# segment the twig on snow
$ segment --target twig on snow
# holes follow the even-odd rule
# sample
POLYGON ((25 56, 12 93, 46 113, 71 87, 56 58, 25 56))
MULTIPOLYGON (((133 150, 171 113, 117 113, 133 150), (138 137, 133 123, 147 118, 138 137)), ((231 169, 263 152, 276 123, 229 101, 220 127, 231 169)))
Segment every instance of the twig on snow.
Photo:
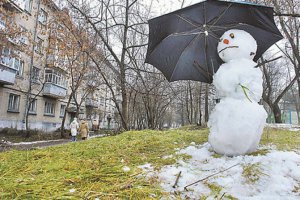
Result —
POLYGON ((222 200, 226 193, 227 192, 224 192, 221 197, 220 200, 222 200))
POLYGON ((199 180, 184 187, 184 191, 185 189, 187 192, 187 188, 202 181, 207 179, 211 177, 224 172, 238 165, 240 165, 240 163, 238 163, 228 168, 223 170, 210 175, 204 178, 199 180))
POLYGON ((176 188, 181 174, 182 172, 181 170, 177 176, 176 180, 173 186, 171 187, 176 188))

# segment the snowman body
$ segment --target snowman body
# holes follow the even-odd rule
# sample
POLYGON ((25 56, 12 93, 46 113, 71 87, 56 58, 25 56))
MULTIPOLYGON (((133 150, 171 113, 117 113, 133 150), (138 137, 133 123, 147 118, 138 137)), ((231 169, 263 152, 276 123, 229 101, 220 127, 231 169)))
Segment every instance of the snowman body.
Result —
POLYGON ((255 68, 256 64, 253 60, 257 47, 256 42, 250 34, 241 30, 230 30, 225 32, 220 41, 218 47, 219 55, 225 63, 221 65, 214 77, 213 83, 221 98, 220 102, 211 113, 208 125, 210 129, 209 141, 214 151, 220 154, 231 156, 241 155, 255 151, 259 143, 267 115, 263 107, 257 103, 261 98, 263 89, 262 86, 263 79, 260 69, 255 68))

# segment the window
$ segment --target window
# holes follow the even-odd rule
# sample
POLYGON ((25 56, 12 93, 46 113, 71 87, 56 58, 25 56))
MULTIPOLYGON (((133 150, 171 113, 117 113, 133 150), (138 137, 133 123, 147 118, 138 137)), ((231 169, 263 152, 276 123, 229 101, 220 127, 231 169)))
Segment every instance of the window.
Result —
POLYGON ((19 42, 22 44, 27 45, 28 43, 28 37, 26 35, 28 31, 27 30, 27 29, 21 26, 20 28, 21 30, 21 34, 19 38, 19 42))
POLYGON ((38 53, 42 54, 43 48, 43 40, 41 38, 37 37, 35 48, 35 51, 38 53))
POLYGON ((23 0, 25 1, 24 10, 25 10, 30 13, 31 13, 32 9, 32 0, 23 0))
POLYGON ((36 114, 37 106, 37 100, 36 99, 32 99, 30 100, 29 113, 34 114, 36 114))
POLYGON ((19 58, 15 57, 14 58, 12 57, 13 51, 10 49, 6 47, 5 46, 2 50, 2 54, 0 60, 2 64, 7 66, 8 67, 12 68, 16 70, 16 74, 20 76, 23 74, 24 65, 24 61, 19 58))
POLYGON ((11 60, 12 62, 11 58, 12 50, 6 47, 5 46, 2 50, 1 61, 2 64, 8 66, 12 65, 11 64, 11 60))
POLYGON ((45 82, 47 83, 51 83, 55 84, 59 86, 65 87, 67 86, 67 82, 65 76, 59 72, 52 69, 45 69, 45 82))
POLYGON ((64 35, 64 29, 63 25, 59 24, 57 27, 57 35, 56 35, 58 39, 62 39, 64 35))
POLYGON ((32 82, 38 83, 39 81, 39 77, 40 69, 36 67, 33 67, 32 70, 31 78, 32 82))
POLYGON ((24 64, 24 60, 23 62, 22 60, 18 58, 15 58, 13 59, 12 68, 16 69, 16 75, 21 76, 23 75, 24 64))
POLYGON ((13 0, 13 1, 19 8, 24 9, 25 5, 26 1, 25 3, 26 0, 13 0))
POLYGON ((19 111, 19 108, 20 96, 15 94, 10 94, 9 97, 8 111, 12 111, 17 112, 19 111))
POLYGON ((5 23, 3 15, 0 14, 0 30, 3 29, 5 29, 6 25, 6 23, 5 23))
POLYGON ((39 13, 38 20, 41 24, 46 25, 47 21, 47 12, 45 10, 41 9, 39 13))
POLYGON ((66 107, 66 105, 61 105, 60 110, 60 117, 63 117, 65 113, 66 107))
POLYGON ((53 102, 45 101, 45 105, 44 112, 45 115, 49 115, 54 116, 55 112, 55 104, 53 102))

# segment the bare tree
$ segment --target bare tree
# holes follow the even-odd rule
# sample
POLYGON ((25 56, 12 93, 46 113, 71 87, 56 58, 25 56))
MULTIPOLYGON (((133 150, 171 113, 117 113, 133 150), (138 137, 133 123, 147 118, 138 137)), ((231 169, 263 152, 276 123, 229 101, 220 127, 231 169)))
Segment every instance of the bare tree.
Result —
MULTIPOLYGON (((51 59, 54 64, 47 67, 50 67, 58 65, 68 71, 66 75, 69 81, 68 86, 70 90, 66 107, 66 111, 70 108, 71 104, 75 104, 76 108, 75 115, 77 118, 83 103, 88 96, 96 90, 97 84, 93 84, 97 81, 98 77, 93 74, 95 67, 90 57, 91 52, 95 50, 95 40, 89 37, 89 32, 85 29, 84 24, 77 23, 71 17, 66 9, 57 12, 52 24, 49 38, 48 59, 51 55, 51 59)), ((61 125, 61 136, 64 137, 64 129, 67 112, 64 112, 64 114, 61 125)))
POLYGON ((128 128, 128 116, 129 88, 127 74, 128 67, 131 65, 132 57, 129 53, 132 49, 142 47, 146 45, 136 38, 141 37, 145 37, 145 34, 141 27, 146 25, 146 17, 142 15, 147 14, 147 11, 143 11, 144 6, 135 0, 117 1, 94 1, 94 8, 91 8, 86 1, 79 2, 75 1, 68 1, 73 11, 77 13, 90 27, 90 29, 94 31, 95 35, 100 38, 101 41, 104 46, 104 52, 107 57, 106 58, 111 64, 111 71, 116 79, 116 83, 120 89, 122 98, 121 106, 115 106, 120 107, 120 112, 119 114, 122 122, 122 126, 126 131, 128 128))

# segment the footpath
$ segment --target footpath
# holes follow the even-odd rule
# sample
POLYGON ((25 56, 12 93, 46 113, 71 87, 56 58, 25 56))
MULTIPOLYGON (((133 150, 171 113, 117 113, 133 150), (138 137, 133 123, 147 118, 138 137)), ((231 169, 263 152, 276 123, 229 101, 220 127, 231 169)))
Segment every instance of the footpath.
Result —
MULTIPOLYGON (((42 141, 26 142, 22 142, 14 143, 7 141, 0 141, 0 152, 1 152, 13 149, 20 150, 30 150, 40 148, 45 148, 51 146, 59 145, 64 144, 71 142, 72 142, 71 139, 59 139, 57 140, 46 140, 42 141)), ((100 134, 98 135, 94 135, 89 137, 88 139, 90 139, 100 137, 105 137, 108 135, 104 134, 100 134)), ((80 142, 83 141, 79 139, 79 140, 75 142, 80 142)))

